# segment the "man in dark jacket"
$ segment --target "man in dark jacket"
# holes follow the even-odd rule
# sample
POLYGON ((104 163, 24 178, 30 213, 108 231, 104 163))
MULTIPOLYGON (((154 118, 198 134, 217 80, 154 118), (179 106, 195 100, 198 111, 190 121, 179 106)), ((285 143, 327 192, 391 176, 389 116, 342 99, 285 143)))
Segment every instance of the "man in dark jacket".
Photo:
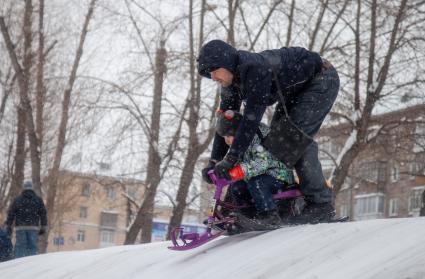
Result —
MULTIPOLYGON (((213 169, 218 176, 228 178, 228 171, 239 161, 251 142, 258 129, 259 124, 267 107, 277 103, 274 119, 280 119, 285 106, 292 121, 301 131, 312 138, 318 131, 324 119, 330 110, 337 96, 339 88, 339 77, 332 65, 317 54, 300 47, 282 48, 255 53, 239 50, 220 40, 213 40, 204 45, 201 49, 198 59, 198 71, 200 75, 211 79, 217 82, 222 86, 221 95, 220 110, 239 110, 244 102, 243 118, 230 148, 225 143, 222 137, 215 135, 211 157, 208 165, 203 171, 203 179, 209 183, 208 170, 213 169), (283 104, 278 92, 280 87, 286 102, 283 104), (273 71, 277 74, 275 79, 273 71)), ((332 202, 333 195, 331 189, 327 187, 320 163, 318 159, 318 147, 316 142, 312 141, 304 150, 299 151, 302 155, 293 166, 300 180, 300 185, 306 199, 307 204, 302 214, 291 222, 296 223, 309 223, 326 222, 334 216, 335 212, 332 202)), ((294 150, 300 147, 292 146, 294 150)))
POLYGON ((422 194, 422 202, 420 211, 420 215, 419 216, 425 217, 425 189, 422 194))
POLYGON ((38 235, 44 235, 47 223, 46 209, 42 199, 36 195, 32 188, 33 188, 31 181, 24 182, 24 189, 20 195, 16 198, 9 209, 6 224, 9 235, 12 235, 12 225, 15 224, 16 235, 15 252, 15 257, 17 258, 26 256, 35 255, 38 253, 38 235))

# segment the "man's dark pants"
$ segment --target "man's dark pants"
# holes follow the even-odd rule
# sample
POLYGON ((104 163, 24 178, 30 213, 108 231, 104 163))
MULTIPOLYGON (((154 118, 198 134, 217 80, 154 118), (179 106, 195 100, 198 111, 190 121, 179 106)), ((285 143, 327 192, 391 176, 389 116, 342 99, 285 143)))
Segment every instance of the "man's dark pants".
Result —
MULTIPOLYGON (((312 137, 318 132, 326 116, 330 111, 338 93, 340 83, 337 71, 332 66, 317 75, 303 91, 291 96, 287 100, 287 107, 289 115, 292 120, 299 128, 312 137)), ((326 186, 326 182, 322 171, 322 167, 318 157, 318 146, 316 142, 312 142, 306 149, 304 154, 295 165, 295 169, 300 180, 300 187, 308 202, 320 203, 331 202, 333 197, 332 190, 326 186)))

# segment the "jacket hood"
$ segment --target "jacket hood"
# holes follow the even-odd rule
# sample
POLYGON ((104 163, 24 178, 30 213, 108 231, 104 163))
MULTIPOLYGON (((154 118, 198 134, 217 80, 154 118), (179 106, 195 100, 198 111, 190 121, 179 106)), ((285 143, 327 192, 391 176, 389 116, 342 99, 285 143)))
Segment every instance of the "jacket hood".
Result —
POLYGON ((22 191, 22 196, 29 198, 31 198, 37 195, 35 193, 34 191, 30 189, 27 189, 22 191))
POLYGON ((204 77, 211 78, 210 71, 213 69, 224 68, 235 74, 236 70, 238 57, 238 53, 236 49, 227 43, 223 41, 219 40, 212 40, 204 45, 201 49, 198 59, 198 73, 204 77))

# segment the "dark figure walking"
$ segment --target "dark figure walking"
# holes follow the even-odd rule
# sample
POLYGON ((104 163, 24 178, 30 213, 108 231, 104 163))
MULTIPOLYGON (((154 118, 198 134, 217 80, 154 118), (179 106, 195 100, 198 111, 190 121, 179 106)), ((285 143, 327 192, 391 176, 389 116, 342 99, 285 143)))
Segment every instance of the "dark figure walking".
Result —
POLYGON ((38 254, 38 235, 44 235, 47 223, 46 209, 42 199, 36 195, 32 188, 32 183, 28 181, 24 183, 24 189, 20 195, 16 198, 9 209, 6 223, 9 236, 11 236, 13 231, 12 228, 14 222, 16 232, 15 255, 16 258, 38 254))
POLYGON ((300 180, 300 187, 305 196, 307 204, 302 214, 291 222, 296 223, 309 223, 326 222, 335 215, 335 211, 332 202, 333 195, 331 189, 327 186, 318 157, 318 145, 312 138, 318 131, 326 116, 329 112, 337 96, 339 88, 339 79, 336 69, 326 60, 321 58, 319 54, 312 52, 300 47, 294 47, 268 50, 256 53, 239 50, 220 40, 213 40, 203 46, 198 57, 198 68, 199 74, 218 82, 222 87, 221 95, 220 110, 239 110, 244 102, 243 117, 229 149, 222 137, 216 135, 214 139, 211 157, 209 164, 203 171, 204 180, 208 182, 207 171, 213 169, 218 176, 228 178, 228 172, 241 158, 258 130, 259 124, 267 107, 277 103, 271 126, 271 131, 265 143, 266 148, 268 143, 270 152, 280 159, 287 157, 292 158, 293 162, 286 162, 288 168, 294 167, 300 180), (299 135, 306 136, 303 142, 299 135), (287 138, 282 142, 278 142, 282 138, 287 138))
POLYGON ((13 246, 9 235, 5 229, 1 228, 0 229, 0 262, 6 261, 11 259, 13 254, 13 246))

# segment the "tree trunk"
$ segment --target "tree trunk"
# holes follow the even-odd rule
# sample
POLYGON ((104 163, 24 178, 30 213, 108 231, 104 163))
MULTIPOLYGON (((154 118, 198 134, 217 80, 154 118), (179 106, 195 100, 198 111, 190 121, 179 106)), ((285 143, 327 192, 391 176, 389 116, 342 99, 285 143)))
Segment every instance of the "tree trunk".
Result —
POLYGON ((23 29, 24 39, 24 53, 23 66, 20 65, 15 51, 14 45, 12 42, 3 17, 0 17, 0 28, 4 38, 8 52, 10 58, 18 80, 20 100, 26 115, 26 125, 30 148, 32 181, 34 186, 34 190, 41 196, 40 162, 39 164, 38 140, 35 129, 31 103, 29 97, 29 86, 31 77, 32 57, 32 53, 31 49, 32 43, 32 11, 33 9, 31 0, 25 0, 25 5, 23 29))
POLYGON ((36 134, 33 115, 33 110, 31 105, 29 87, 31 80, 31 69, 33 64, 32 43, 33 38, 32 29, 32 13, 33 11, 32 0, 25 0, 24 30, 24 56, 23 67, 24 83, 21 95, 23 99, 24 108, 26 113, 27 127, 28 136, 30 149, 32 181, 33 183, 35 192, 40 196, 42 195, 41 186, 41 172, 40 157, 38 145, 38 138, 36 134))
POLYGON ((39 141, 38 143, 39 145, 40 159, 42 155, 43 135, 43 121, 44 99, 44 95, 45 91, 44 86, 44 59, 45 61, 44 52, 44 0, 39 0, 39 14, 38 41, 39 43, 37 53, 38 64, 37 65, 37 73, 36 96, 36 133, 39 141))
MULTIPOLYGON (((167 237, 169 239, 171 230, 176 227, 180 226, 187 204, 186 200, 188 195, 190 186, 193 179, 193 175, 196 163, 200 155, 206 150, 214 135, 213 129, 210 130, 204 142, 199 142, 197 132, 198 125, 200 116, 199 112, 201 104, 201 78, 197 73, 195 67, 194 60, 190 59, 190 83, 188 107, 189 109, 189 118, 187 122, 189 130, 189 147, 187 152, 180 179, 176 200, 176 205, 173 209, 168 228, 167 237)), ((189 40, 190 58, 195 56, 194 50, 193 27, 192 13, 193 9, 193 1, 190 1, 189 10, 189 40)), ((205 0, 201 9, 199 35, 200 46, 202 45, 203 37, 204 20, 205 10, 205 0)), ((234 34, 233 30, 234 26, 230 24, 228 32, 234 34)), ((237 6, 235 6, 232 11, 236 12, 237 6)), ((236 0, 235 5, 239 5, 236 0)), ((228 5, 232 5, 230 1, 228 5)))
POLYGON ((45 252, 48 244, 48 238, 50 231, 55 221, 55 200, 57 191, 58 179, 61 161, 66 142, 66 135, 69 116, 69 110, 71 95, 76 78, 78 68, 83 52, 84 44, 88 31, 88 26, 94 12, 95 5, 97 0, 91 0, 85 19, 81 33, 78 47, 76 53, 71 71, 64 94, 63 94, 61 118, 58 130, 59 130, 55 152, 54 154, 53 165, 49 173, 47 180, 48 185, 46 206, 48 214, 48 220, 49 224, 48 229, 44 235, 44 240, 40 250, 45 252))
POLYGON ((361 4, 361 0, 357 0, 357 16, 356 20, 355 39, 355 46, 356 44, 355 53, 355 62, 354 83, 354 110, 356 111, 360 110, 360 63, 361 47, 360 30, 361 4))
POLYGON ((180 179, 178 191, 176 198, 176 205, 173 209, 172 216, 169 223, 167 235, 167 239, 169 239, 171 230, 181 225, 183 218, 184 212, 186 208, 187 204, 186 200, 188 195, 191 183, 193 179, 193 175, 196 163, 201 153, 193 148, 189 148, 187 157, 186 157, 184 165, 180 179))
POLYGON ((16 142, 14 162, 14 172, 13 174, 9 199, 11 202, 19 194, 22 189, 24 179, 24 175, 26 154, 25 148, 26 136, 26 120, 25 111, 18 105, 17 112, 17 125, 16 142))
POLYGON ((323 18, 327 8, 328 8, 328 4, 329 0, 325 0, 323 3, 322 1, 321 10, 317 19, 317 20, 314 31, 313 31, 308 49, 311 50, 313 50, 315 43, 316 38, 320 29, 320 27, 322 23, 323 18))
MULTIPOLYGON (((377 32, 376 16, 377 10, 377 0, 372 0, 371 19, 371 26, 368 73, 366 88, 367 95, 363 109, 361 118, 356 121, 354 129, 358 131, 356 141, 352 146, 342 157, 338 166, 333 175, 332 180, 335 193, 338 193, 342 186, 347 175, 352 162, 366 145, 367 143, 368 130, 373 110, 377 101, 381 97, 381 93, 387 78, 391 60, 396 48, 396 39, 402 19, 405 13, 407 0, 402 0, 400 4, 394 24, 391 32, 391 36, 388 49, 380 72, 377 79, 377 85, 375 85, 374 73, 376 36, 377 32)), ((356 105, 357 100, 355 100, 356 105)))
MULTIPOLYGON (((239 0, 228 0, 228 12, 229 26, 227 34, 227 41, 230 45, 235 46, 235 36, 234 27, 237 9, 239 4, 239 0)), ((204 5, 201 9, 202 10, 204 9, 204 5)), ((206 11, 201 11, 202 14, 206 11)), ((189 12, 192 13, 192 11, 189 12)))
POLYGON ((287 35, 285 47, 289 47, 291 40, 292 32, 292 28, 294 20, 294 12, 296 4, 296 0, 292 0, 290 12, 288 19, 289 25, 288 23, 287 35))
POLYGON ((141 241, 143 243, 151 242, 152 224, 154 205, 154 201, 161 178, 160 172, 161 164, 161 160, 158 148, 159 144, 159 135, 163 90, 164 77, 167 69, 166 64, 167 52, 165 48, 165 41, 161 39, 160 45, 156 52, 155 59, 154 92, 153 98, 150 131, 148 158, 148 164, 146 182, 147 187, 145 192, 143 203, 136 216, 136 218, 126 235, 125 243, 126 245, 135 243, 139 231, 142 230, 141 241))

